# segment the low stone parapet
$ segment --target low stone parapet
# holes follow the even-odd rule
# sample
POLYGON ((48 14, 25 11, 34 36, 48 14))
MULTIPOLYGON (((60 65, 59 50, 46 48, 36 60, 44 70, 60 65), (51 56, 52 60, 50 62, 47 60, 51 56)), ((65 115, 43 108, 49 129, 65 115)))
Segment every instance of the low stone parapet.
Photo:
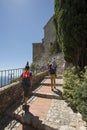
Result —
MULTIPOLYGON (((5 109, 7 109, 16 102, 20 99, 22 98, 23 92, 20 82, 21 81, 17 81, 17 82, 11 84, 4 87, 0 88, 0 114, 1 114, 5 113, 3 112, 7 110, 5 109)), ((33 89, 37 88, 37 83, 38 85, 40 81, 43 80, 44 76, 46 76, 47 72, 42 72, 33 77, 32 81, 33 87, 33 89)))

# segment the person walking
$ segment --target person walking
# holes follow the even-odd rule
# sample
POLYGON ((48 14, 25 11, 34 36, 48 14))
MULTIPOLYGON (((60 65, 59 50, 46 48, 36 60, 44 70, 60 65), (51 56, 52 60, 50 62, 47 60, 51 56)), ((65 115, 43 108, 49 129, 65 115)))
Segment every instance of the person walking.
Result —
POLYGON ((51 89, 53 92, 54 88, 56 88, 56 71, 52 63, 49 65, 49 73, 51 81, 51 89))
POLYGON ((55 58, 54 58, 52 63, 54 68, 55 68, 56 78, 57 76, 57 63, 55 58))
MULTIPOLYGON (((46 71, 47 70, 49 70, 49 68, 50 66, 50 62, 48 62, 46 67, 46 71)), ((48 71, 48 73, 47 73, 49 77, 49 73, 50 72, 48 71)))
POLYGON ((27 63, 23 72, 21 76, 22 80, 21 84, 23 89, 23 101, 24 105, 27 105, 28 98, 30 90, 32 87, 32 71, 31 73, 30 68, 28 62, 27 63))

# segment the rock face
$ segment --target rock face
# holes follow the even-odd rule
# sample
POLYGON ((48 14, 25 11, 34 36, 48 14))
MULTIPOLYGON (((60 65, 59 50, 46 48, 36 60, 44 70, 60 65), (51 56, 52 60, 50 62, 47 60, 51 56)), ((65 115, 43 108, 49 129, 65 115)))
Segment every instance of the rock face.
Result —
POLYGON ((62 68, 64 61, 63 54, 61 53, 59 53, 55 55, 50 56, 50 51, 49 51, 53 44, 55 43, 56 39, 56 32, 55 27, 53 21, 53 17, 50 18, 50 19, 44 27, 44 38, 43 38, 41 43, 32 43, 33 47, 33 62, 36 66, 37 69, 39 67, 40 68, 44 67, 43 68, 47 66, 47 63, 52 61, 54 57, 55 57, 58 67, 58 73, 62 73, 63 69, 63 66, 62 68))

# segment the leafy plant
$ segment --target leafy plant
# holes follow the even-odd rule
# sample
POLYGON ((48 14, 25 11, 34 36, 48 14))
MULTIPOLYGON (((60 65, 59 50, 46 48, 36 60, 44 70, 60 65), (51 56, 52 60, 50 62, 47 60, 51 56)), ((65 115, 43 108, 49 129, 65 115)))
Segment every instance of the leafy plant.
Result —
POLYGON ((84 73, 80 71, 76 71, 78 70, 74 67, 71 68, 69 67, 65 70, 64 75, 64 86, 63 84, 64 91, 63 95, 65 99, 69 105, 70 106, 71 106, 73 110, 78 111, 82 114, 84 120, 87 121, 87 70, 86 68, 85 73, 84 73))
POLYGON ((85 0, 55 0, 55 4, 54 11, 55 9, 54 20, 56 30, 57 40, 61 47, 64 54, 64 57, 66 61, 71 63, 75 66, 80 66, 82 70, 86 64, 87 66, 87 1, 85 0))

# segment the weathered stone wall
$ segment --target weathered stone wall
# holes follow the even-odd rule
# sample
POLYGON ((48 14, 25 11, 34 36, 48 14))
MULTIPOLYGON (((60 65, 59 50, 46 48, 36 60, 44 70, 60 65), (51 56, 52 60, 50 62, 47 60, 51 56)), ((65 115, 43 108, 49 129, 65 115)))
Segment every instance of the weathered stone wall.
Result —
POLYGON ((56 31, 53 19, 53 15, 44 27, 44 36, 42 40, 42 43, 32 43, 33 45, 33 51, 32 49, 33 55, 33 63, 35 63, 35 65, 41 67, 39 68, 43 67, 47 67, 47 63, 50 62, 52 62, 54 57, 55 57, 56 61, 58 65, 57 64, 58 68, 58 74, 63 72, 63 67, 62 67, 64 62, 64 58, 62 52, 57 54, 51 55, 50 54, 50 49, 55 42, 56 40, 56 31))
MULTIPOLYGON (((6 108, 7 109, 18 100, 22 98, 22 94, 23 92, 19 81, 17 82, 4 87, 0 88, 0 114, 2 114, 5 110, 6 112, 6 108)), ((48 72, 45 72, 37 74, 34 78, 33 76, 33 89, 35 89, 36 88, 38 83, 42 80, 47 73, 48 72)))
POLYGON ((0 88, 0 115, 3 111, 7 110, 5 109, 7 108, 15 102, 16 102, 16 100, 20 98, 22 95, 21 96, 22 92, 22 88, 20 86, 19 82, 15 83, 14 83, 10 85, 0 88))
POLYGON ((39 59, 42 55, 44 52, 44 48, 42 43, 33 43, 33 60, 35 63, 38 59, 39 61, 39 59))
POLYGON ((56 39, 56 32, 55 27, 53 21, 53 16, 47 23, 44 27, 44 32, 43 45, 45 49, 45 53, 49 52, 49 50, 52 44, 54 44, 54 43, 56 39))
POLYGON ((55 27, 53 21, 53 17, 50 18, 50 19, 44 27, 44 38, 42 39, 42 43, 32 43, 33 47, 33 51, 32 49, 33 53, 33 62, 35 63, 36 61, 36 63, 41 65, 42 63, 42 65, 46 62, 48 61, 50 47, 53 45, 56 39, 56 32, 55 27))

